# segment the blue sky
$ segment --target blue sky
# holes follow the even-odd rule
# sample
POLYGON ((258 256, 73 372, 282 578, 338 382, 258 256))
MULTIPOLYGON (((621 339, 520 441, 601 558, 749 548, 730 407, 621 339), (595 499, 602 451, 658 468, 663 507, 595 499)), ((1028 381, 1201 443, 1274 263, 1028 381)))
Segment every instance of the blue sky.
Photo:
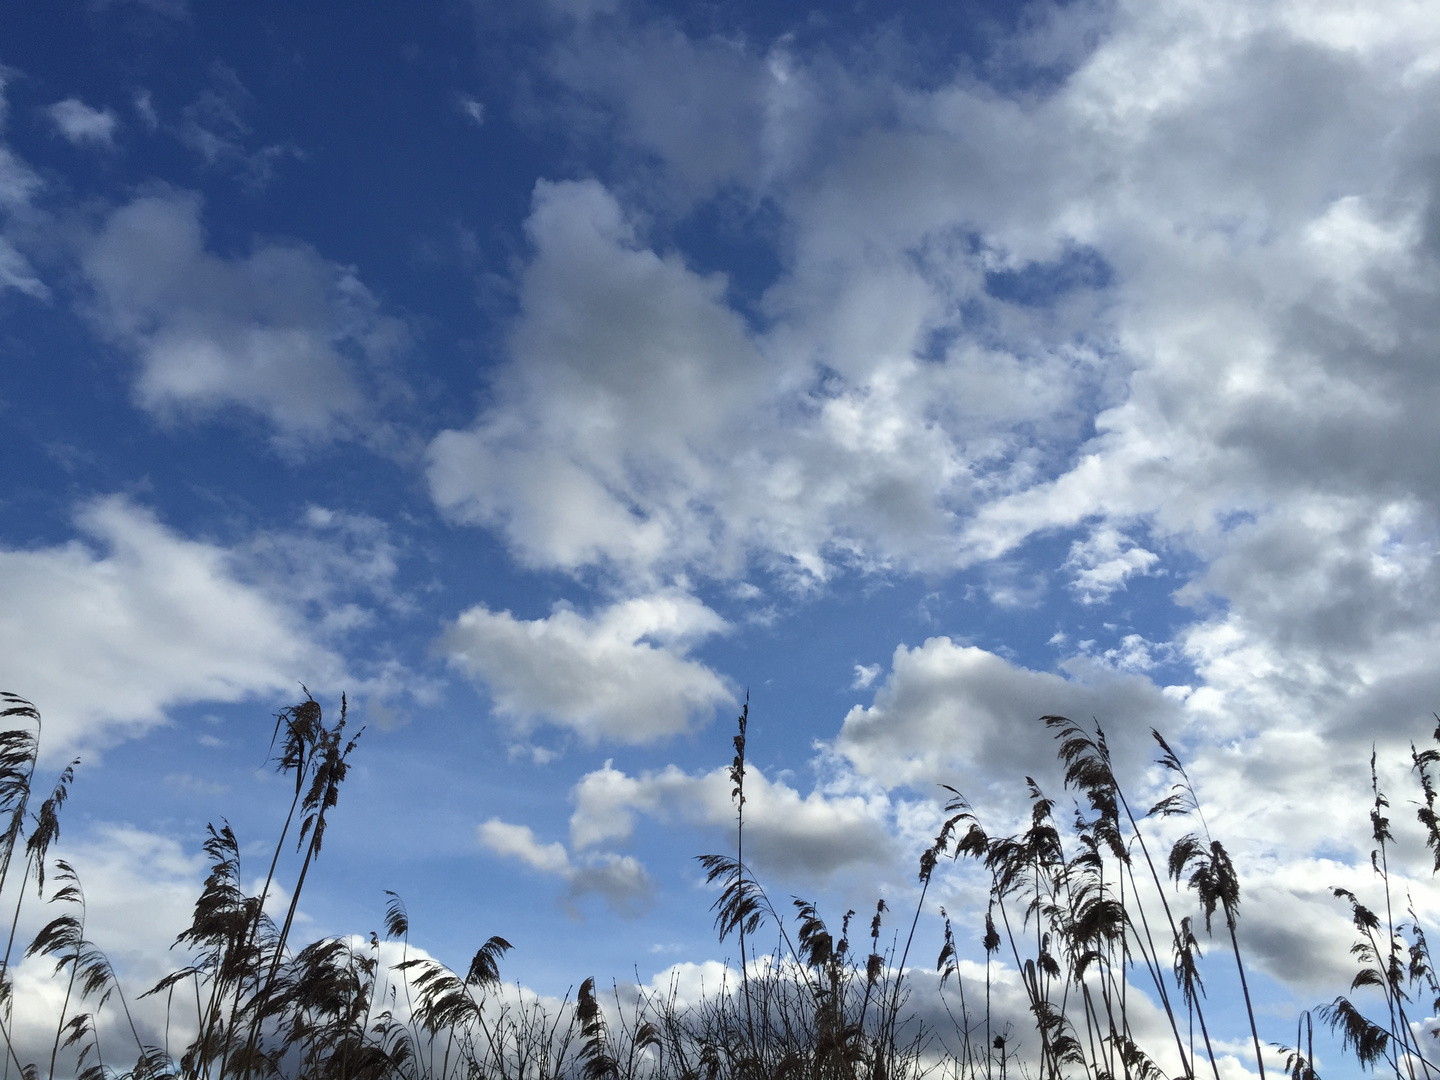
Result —
MULTIPOLYGON (((162 970, 196 882, 204 823, 228 817, 261 860, 285 808, 263 762, 273 714, 307 686, 331 710, 344 690, 367 733, 304 909, 310 934, 364 932, 379 924, 387 887, 406 896, 420 945, 455 963, 493 932, 516 943, 509 971, 541 991, 721 958, 692 855, 727 846, 729 735, 740 701, 751 695, 755 859, 778 893, 823 896, 836 911, 911 895, 914 857, 939 820, 938 783, 960 785, 1004 821, 1030 773, 1055 783, 1041 712, 1098 717, 1143 791, 1152 724, 1186 748, 1212 815, 1247 873, 1247 940, 1277 1015, 1344 979, 1348 928, 1325 888, 1363 879, 1366 763, 1372 743, 1396 782, 1437 701, 1437 349, 1436 87, 1440 18, 1429 4, 1309 2, 702 4, 605 0, 224 6, 194 0, 16 1, 0 9, 0 418, 0 684, 43 708, 49 764, 83 758, 64 839, 91 885, 114 948, 140 976, 162 970), (1305 910, 1325 949, 1296 933, 1294 911, 1305 910)), ((974 896, 959 876, 934 901, 962 911, 974 896)))

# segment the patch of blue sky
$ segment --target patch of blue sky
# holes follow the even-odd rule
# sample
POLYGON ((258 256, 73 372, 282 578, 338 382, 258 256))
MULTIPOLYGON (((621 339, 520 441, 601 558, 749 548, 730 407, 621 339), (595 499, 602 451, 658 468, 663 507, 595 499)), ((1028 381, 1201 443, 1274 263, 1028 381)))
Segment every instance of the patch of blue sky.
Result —
POLYGON ((1058 259, 1045 262, 1029 261, 1018 267, 986 271, 984 280, 986 293, 996 299, 1026 307, 1048 307, 1066 294, 1077 290, 1098 291, 1108 288, 1114 281, 1113 270, 1100 253, 1090 247, 1070 247, 1058 259))
POLYGON ((667 233, 688 267, 701 275, 725 274, 727 305, 744 315, 752 333, 762 332, 774 322, 764 303, 766 292, 782 278, 786 263, 786 224, 782 210, 771 199, 750 197, 745 191, 724 190, 698 206, 667 233))

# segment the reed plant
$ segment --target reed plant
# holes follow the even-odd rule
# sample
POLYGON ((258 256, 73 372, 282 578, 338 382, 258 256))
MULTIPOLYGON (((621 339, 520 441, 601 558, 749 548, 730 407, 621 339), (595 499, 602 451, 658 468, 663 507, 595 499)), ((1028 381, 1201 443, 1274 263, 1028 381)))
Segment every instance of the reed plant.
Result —
MULTIPOLYGON (((1118 781, 1104 731, 1057 715, 1040 718, 1055 739, 1065 790, 1057 799, 1026 778, 1027 810, 1018 829, 993 831, 964 793, 949 787, 935 837, 919 854, 912 903, 898 923, 887 899, 828 922, 814 899, 774 897, 746 861, 749 697, 737 720, 729 778, 735 815, 733 852, 700 856, 719 940, 734 942, 740 965, 696 1000, 682 1003, 675 985, 659 990, 586 978, 557 1006, 500 979, 509 941, 492 935, 459 971, 412 948, 409 914, 399 894, 387 892, 383 934, 294 942, 299 901, 318 864, 360 734, 348 735, 346 700, 332 724, 310 694, 276 715, 270 757, 287 784, 287 811, 255 895, 243 888, 242 844, 227 822, 209 826, 202 846, 209 867, 190 919, 175 941, 185 961, 142 994, 131 994, 88 931, 85 894, 74 866, 51 856, 77 762, 63 768, 32 811, 42 726, 40 711, 12 693, 0 697, 9 727, 0 731, 0 897, 9 902, 10 928, 0 971, 1 1080, 227 1080, 863 1080, 1151 1080, 1222 1076, 1222 1059, 1205 981, 1220 977, 1219 957, 1202 957, 1202 934, 1227 952, 1257 1073, 1280 1061, 1291 1080, 1318 1080, 1315 1027, 1361 1066, 1411 1080, 1440 1080, 1437 1049, 1422 1022, 1440 1011, 1440 986, 1423 925, 1392 863, 1390 804, 1371 756, 1373 898, 1335 888, 1355 927, 1357 971, 1347 992, 1300 1016, 1292 1046, 1266 1041, 1256 1018, 1240 920, 1240 875, 1224 843, 1212 835, 1194 785, 1175 749, 1156 731, 1157 760, 1171 787, 1151 806, 1137 806, 1118 781), (13 959, 23 905, 46 898, 57 913, 34 936, 22 956, 51 960, 59 1004, 43 1049, 15 1044, 13 959), (973 952, 957 934, 951 913, 929 900, 938 875, 953 874, 983 887, 973 952), (911 961, 926 913, 934 914, 940 945, 935 969, 911 961), (138 996, 163 1004, 164 1025, 152 1033, 130 1004, 138 996), (1018 992, 1025 1012, 1006 1011, 1000 1000, 1018 992), (283 916, 274 902, 290 880, 283 916), (124 1023, 100 1023, 107 1007, 124 1023)), ((1440 872, 1440 732, 1432 749, 1411 748, 1418 822, 1440 872)))

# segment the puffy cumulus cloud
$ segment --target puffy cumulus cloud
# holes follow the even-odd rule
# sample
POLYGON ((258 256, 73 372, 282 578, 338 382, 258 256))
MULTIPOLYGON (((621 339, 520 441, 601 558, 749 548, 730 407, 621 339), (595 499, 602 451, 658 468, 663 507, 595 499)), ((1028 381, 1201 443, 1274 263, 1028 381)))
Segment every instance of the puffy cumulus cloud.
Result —
MULTIPOLYGON (((883 64, 870 82, 828 59, 790 55, 787 81, 822 85, 795 109, 830 132, 814 171, 782 174, 739 165, 730 172, 783 207, 789 232, 786 269, 764 303, 777 328, 764 339, 766 358, 785 372, 790 349, 846 375, 894 369, 896 357, 923 355, 951 363, 979 341, 1010 347, 975 357, 981 378, 956 380, 985 407, 1055 391, 1060 365, 1006 364, 1007 357, 1051 359, 1081 334, 1097 347, 1083 358, 1098 371, 1097 439, 1047 459, 1016 405, 1002 427, 1034 468, 989 488, 966 538, 972 558, 1000 553, 1037 530, 1102 518, 1157 517, 1166 531, 1207 531, 1235 509, 1267 510, 1290 487, 1429 482, 1433 370, 1423 362, 1434 334, 1429 156, 1436 135, 1426 104, 1440 30, 1412 4, 1396 3, 1371 19, 1333 2, 1297 3, 1256 11, 1180 3, 1117 6, 1097 44, 1046 96, 1020 102, 963 78, 922 90, 895 83, 883 64), (968 319, 946 317, 968 303, 968 319)), ((630 64, 624 87, 602 75, 614 57, 741 48, 733 43, 686 41, 675 31, 613 22, 559 48, 587 57, 573 80, 621 116, 634 142, 674 163, 693 155, 641 118, 638 100, 674 101, 672 64, 630 64)), ((724 76, 726 102, 750 99, 749 84, 780 69, 767 54, 749 54, 724 76)), ((919 393, 932 411, 959 385, 934 382, 919 393)), ((732 123, 748 148, 764 142, 761 120, 732 123)))
POLYGON ((640 566, 667 557, 697 531, 694 511, 688 506, 695 486, 705 486, 716 463, 705 452, 744 407, 751 374, 763 367, 739 320, 723 303, 724 281, 695 275, 678 262, 635 247, 633 231, 612 196, 594 184, 540 184, 527 230, 537 250, 522 287, 526 314, 512 344, 518 359, 497 386, 502 402, 468 431, 444 432, 431 447, 430 481, 437 501, 459 518, 501 525, 520 554, 533 563, 573 568, 606 559, 640 566))
MULTIPOLYGON (((167 1026, 165 999, 140 999, 136 988, 147 989, 182 962, 171 949, 177 934, 190 924, 194 901, 204 876, 204 858, 187 854, 174 839, 115 823, 100 823, 80 839, 66 838, 51 852, 73 864, 86 900, 86 937, 104 950, 126 989, 128 1004, 142 1037, 160 1044, 167 1026)), ((56 976, 54 958, 38 956, 15 963, 11 1035, 21 1060, 47 1061, 66 988, 64 976, 56 976)), ((134 1043, 120 1009, 100 1010, 100 1036, 111 1046, 134 1043)), ((28 904, 23 908, 16 941, 29 941, 43 923, 63 912, 47 906, 28 904)), ((176 1040, 189 1037, 184 1018, 177 1016, 176 1040)), ((54 870, 47 877, 47 889, 54 883, 54 870)))
MULTIPOLYGON (((1367 746, 1377 742, 1382 772, 1406 765, 1404 742, 1440 700, 1435 664, 1440 398, 1435 95, 1440 74, 1440 16, 1430 4, 1295 0, 1269 5, 1127 0, 1059 9, 1105 26, 1053 82, 1012 92, 969 74, 908 81, 801 50, 687 39, 673 26, 591 19, 554 53, 553 71, 609 116, 598 127, 658 161, 679 195, 637 199, 649 212, 678 214, 729 185, 781 218, 780 271, 745 324, 725 284, 654 248, 613 192, 593 183, 537 186, 519 316, 487 412, 431 443, 429 478, 434 499, 454 517, 495 527, 531 565, 616 568, 643 582, 672 571, 738 575, 753 556, 822 580, 837 565, 908 568, 987 563, 995 599, 1025 605, 1058 569, 1083 604, 1114 600, 1137 575, 1196 570, 1177 596, 1191 617, 1165 642, 1122 631, 1114 649, 1088 644, 1053 674, 942 637, 897 650, 871 704, 851 710, 832 748, 860 780, 884 789, 952 783, 984 807, 1017 816, 1027 773, 1059 795, 1053 743, 1035 718, 1055 712, 1104 724, 1123 774, 1144 790, 1152 724, 1182 750, 1213 830, 1235 853, 1246 897, 1240 932, 1255 963, 1293 986, 1333 985, 1349 930, 1319 886, 1343 884, 1367 848, 1367 746), (1079 535, 1057 568, 1026 561, 1025 541, 1067 529, 1079 535), (1186 686, 1156 686, 1162 661, 1190 665, 1186 686), (688 96, 701 103, 706 124, 673 124, 688 96)), ((576 786, 571 848, 598 851, 627 839, 640 815, 722 829, 732 813, 723 771, 695 778, 675 769, 632 776, 607 766, 576 786)), ((782 794, 766 858, 823 872, 865 835, 884 847, 885 815, 840 834, 825 799, 782 794), (819 802, 812 847, 786 838, 809 799, 819 802)), ((1395 854, 1425 908, 1423 851, 1395 854)), ((1025 46, 1044 53, 1045 26, 1025 46)), ((1226 1075, 1243 1075, 1238 1045, 1226 1075)))
POLYGON ((78 540, 52 547, 0 550, 0 590, 7 599, 0 609, 0 684, 35 701, 46 718, 42 751, 56 757, 85 745, 99 745, 162 723, 168 708, 192 701, 239 701, 256 694, 291 693, 300 681, 337 680, 345 671, 341 659, 315 639, 292 610, 240 576, 227 549, 176 535, 146 510, 122 498, 112 496, 83 505, 76 520, 88 542, 78 540))
MULTIPOLYGON (((919 1054, 922 1064, 940 1065, 942 1054, 954 1060, 965 1053, 956 1019, 968 1014, 971 1023, 984 1022, 980 1014, 987 1009, 991 1030, 1005 1034, 1007 1067, 1038 1073, 1044 1069, 1024 977, 998 957, 989 964, 961 958, 942 987, 939 974, 926 961, 906 966, 904 1005, 896 1020, 901 1043, 923 1032, 929 1036, 919 1054)), ((615 994, 625 1008, 641 997, 675 1002, 681 1009, 728 999, 729 1007, 743 1011, 739 970, 714 960, 677 963, 656 973, 645 985, 618 983, 615 994)), ((1184 1072, 1165 1012, 1134 983, 1127 987, 1127 1017, 1136 1043, 1144 1048, 1167 1075, 1184 1072)), ((753 958, 748 968, 751 985, 773 980, 780 995, 805 987, 807 978, 790 959, 778 963, 769 955, 753 958)), ((1232 1054, 1244 1058, 1248 1048, 1238 1042, 1233 1051, 1225 1047, 1218 1062, 1222 1075, 1237 1080, 1249 1075, 1232 1054)))
MULTIPOLYGON (((1194 769, 1224 805, 1225 831, 1250 836, 1261 851, 1280 841, 1295 847, 1366 854, 1369 754, 1375 749, 1382 772, 1408 766, 1410 742, 1424 736, 1440 694, 1430 646, 1440 628, 1435 602, 1437 585, 1433 516, 1413 499, 1398 505, 1360 496, 1319 495, 1289 500, 1284 514, 1267 514, 1232 525, 1208 566, 1178 594, 1201 617, 1178 633, 1174 648, 1195 669, 1195 686, 1175 689, 1196 746, 1194 769)), ((1390 782, 1407 786, 1412 780, 1403 774, 1390 782)))
POLYGON ((701 662, 685 657, 691 646, 727 628, 725 621, 693 597, 671 590, 613 604, 589 618, 562 606, 543 619, 525 620, 478 605, 461 614, 436 644, 451 663, 485 684, 497 711, 523 728, 541 720, 569 728, 590 744, 602 739, 631 743, 646 743, 685 731, 698 719, 708 719, 717 706, 733 701, 733 693, 723 678, 701 662))
MULTIPOLYGON (((746 773, 745 859, 759 869, 791 879, 799 876, 824 877, 844 868, 889 866, 893 856, 889 828, 893 810, 884 795, 836 794, 817 789, 804 796, 785 782, 770 779, 753 766, 746 773)), ((577 850, 621 842, 631 837, 637 812, 666 823, 685 823, 722 831, 734 828, 735 814, 728 768, 694 776, 672 765, 663 770, 632 777, 609 764, 583 777, 571 792, 576 806, 570 822, 572 846, 577 850)))
MULTIPOLYGON (((1236 929, 1243 951, 1263 970, 1293 987, 1303 987, 1319 993, 1348 982, 1356 974, 1353 958, 1349 951, 1357 936, 1348 906, 1332 894, 1335 887, 1350 888, 1368 904, 1376 902, 1376 878, 1368 866, 1342 863, 1331 859, 1298 859, 1282 864, 1260 865, 1240 881, 1245 907, 1236 929)), ((1434 888, 1423 888, 1410 899, 1419 902, 1418 910, 1427 912, 1436 897, 1434 888)))
POLYGON ((951 784, 980 806, 993 805, 1007 812, 1023 794, 1023 777, 1034 775, 1058 793, 1052 737, 1037 719, 1043 715, 1063 714, 1083 723, 1097 717, 1111 742, 1119 769, 1139 767, 1148 758, 1150 727, 1184 729, 1180 706, 1149 680, 1102 665, 1076 664, 1074 677, 1027 669, 985 650, 936 636, 916 647, 898 646, 892 659, 891 670, 869 706, 854 706, 846 717, 833 747, 857 773, 886 787, 951 784))
POLYGON ((206 872, 203 856, 186 852, 175 839, 116 823, 102 823, 81 840, 61 844, 61 853, 77 872, 87 900, 87 933, 104 948, 108 957, 135 982, 154 981, 172 969, 173 955, 167 956, 177 934, 191 923, 194 901, 206 872))
POLYGON ((568 853, 562 843, 541 844, 528 826, 509 824, 493 817, 478 827, 479 838, 484 846, 498 855, 515 858, 541 873, 558 874, 567 871, 570 865, 568 853))
POLYGON ((1386 505, 1365 497, 1318 496, 1290 501, 1287 513, 1236 524, 1207 568, 1179 594, 1204 612, 1210 597, 1222 597, 1227 605, 1185 629, 1180 640, 1205 682, 1191 702, 1213 714, 1211 724, 1231 723, 1231 731, 1285 728, 1313 729, 1331 740, 1367 743, 1378 734, 1404 740, 1417 718, 1401 704, 1407 696, 1421 702, 1440 693, 1428 656, 1427 642, 1433 639, 1440 568, 1435 559, 1435 524, 1415 503, 1386 505))
POLYGON ((493 403, 469 429, 442 432, 431 444, 428 476, 435 501, 455 518, 498 528, 526 563, 550 567, 609 566, 638 582, 691 567, 713 574, 738 574, 752 555, 805 580, 824 579, 835 565, 952 565, 957 507, 968 504, 977 484, 1002 489, 1035 470, 1038 449, 1016 458, 1023 446, 1011 430, 1067 412, 1089 361, 1084 347, 1018 353, 969 340, 934 346, 953 306, 984 277, 983 252, 955 270, 938 250, 921 254, 895 245, 880 271, 848 283, 854 295, 828 306, 827 332, 785 324, 759 338, 726 303, 726 283, 645 247, 612 194, 595 183, 539 183, 527 228, 535 253, 522 282, 522 312, 511 337, 511 361, 495 378, 493 403))
POLYGON ((698 1006, 709 1000, 713 1000, 723 991, 741 985, 739 972, 724 962, 711 960, 702 962, 682 962, 674 964, 655 974, 644 988, 650 995, 660 996, 662 1000, 674 1000, 677 1008, 682 1009, 698 1006))
POLYGON ((867 689, 881 673, 883 669, 879 664, 866 665, 854 664, 855 677, 851 684, 851 690, 862 690, 867 689))
MULTIPOLYGON (((83 837, 64 836, 51 852, 72 864, 85 898, 85 936, 110 959, 126 997, 126 1007, 141 1038, 150 1045, 183 1047, 196 1037, 194 1002, 187 1011, 180 988, 171 1003, 164 994, 148 997, 142 993, 190 961, 184 949, 176 947, 176 935, 191 925, 195 900, 202 888, 208 865, 203 853, 192 854, 170 837, 111 822, 94 823, 83 837)), ((11 962, 14 985, 12 1025, 9 1030, 21 1061, 48 1061, 62 1004, 66 996, 68 971, 56 972, 54 957, 38 956, 11 962)), ((394 1008, 402 1021, 407 1017, 407 1000, 396 965, 405 960, 431 961, 435 958, 413 942, 382 940, 372 945, 367 936, 340 932, 341 939, 358 955, 375 959, 381 1000, 393 986, 398 992, 394 1008)), ((123 1057, 134 1041, 125 1016, 112 997, 109 1006, 97 1009, 91 996, 88 1011, 95 1012, 104 1053, 123 1057)), ((21 911, 17 942, 29 941, 42 924, 63 912, 62 906, 27 903, 21 911)), ((289 896, 272 882, 266 912, 283 921, 289 896)), ((536 995, 513 985, 496 993, 512 1002, 520 994, 533 1003, 536 995)), ((263 883, 263 864, 260 877, 245 884, 246 892, 257 895, 263 883)), ((317 928, 310 925, 302 943, 317 939, 317 928)), ((53 869, 46 882, 48 892, 57 884, 53 869)), ((553 1016, 561 1002, 547 998, 553 1016)), ((69 1007, 72 1016, 77 1004, 72 995, 69 1007)), ((300 923, 309 921, 301 910, 300 923)))
POLYGON ((1437 341, 1431 298, 1438 282, 1430 214, 1431 182, 1418 167, 1436 136, 1419 103, 1433 73, 1440 28, 1409 5, 1394 5, 1380 21, 1356 18, 1353 40, 1316 30, 1352 20, 1333 5, 1310 3, 1238 19, 1201 18, 1182 4, 1133 13, 1041 113, 1104 119, 1101 138, 1125 132, 1124 166, 1109 189, 1073 192, 1070 205, 1088 204, 1097 246, 1115 267, 1122 345, 1137 364, 1124 399, 1095 418, 1099 434, 1061 476, 982 508, 968 532, 980 551, 998 553, 1038 529, 1139 513, 1211 566, 1188 596, 1213 595, 1231 614, 1205 620, 1186 639, 1203 672, 1234 702, 1243 678, 1224 678, 1219 657, 1237 650, 1259 650, 1237 663, 1264 685, 1279 662, 1297 694, 1279 711, 1332 715, 1335 704, 1399 671, 1395 622, 1426 623, 1428 555, 1436 505, 1430 414, 1439 384, 1425 361, 1437 341), (1162 39, 1186 77, 1134 81, 1140 50, 1162 39), (1254 110, 1237 104, 1282 77, 1287 88, 1254 110), (1314 539, 1280 556, 1279 537, 1298 541, 1301 521, 1314 539), (1124 207, 1129 223, 1106 215, 1124 207))
POLYGON ((112 147, 118 122, 114 113, 107 109, 96 109, 75 98, 69 98, 53 104, 45 110, 56 130, 61 136, 74 145, 96 145, 104 147, 112 147))
MULTIPOLYGON (((1351 888, 1371 907, 1385 903, 1370 865, 1369 743, 1357 748, 1354 735, 1332 736, 1314 722, 1300 725, 1282 713, 1272 726, 1241 733, 1223 725, 1227 714, 1210 699, 1215 690, 1177 686, 1160 689, 1134 669, 1149 666, 1134 659, 1147 644, 1132 637, 1116 655, 1071 660, 1068 677, 1025 669, 983 650, 935 637, 914 649, 900 647, 872 705, 852 709, 833 748, 857 774, 887 789, 945 783, 965 794, 987 829, 995 833, 1021 828, 1027 819, 1026 780, 1033 776, 1048 796, 1061 797, 1063 780, 1053 737, 1036 719, 1054 712, 1104 726, 1119 781, 1139 815, 1178 778, 1150 764, 1156 747, 1147 734, 1152 725, 1165 733, 1184 761, 1205 821, 1186 816, 1142 821, 1152 855, 1162 859, 1182 833, 1202 828, 1222 841, 1237 861, 1244 906, 1239 932, 1247 963, 1297 990, 1320 991, 1348 980, 1348 947, 1355 936, 1347 908, 1331 894, 1336 886, 1351 888)), ((1440 901, 1423 835, 1407 814, 1388 853, 1392 888, 1407 893, 1422 921, 1440 910, 1440 901)), ((629 832, 623 812, 637 804, 633 780, 592 773, 599 831, 629 832), (623 813, 605 816, 612 804, 623 813)), ((1379 783, 1394 802, 1419 788, 1410 772, 1408 749, 1377 724, 1379 783)), ((963 874, 943 880, 941 898, 956 917, 983 911, 987 895, 963 874)), ((1191 892, 1169 900, 1178 913, 1199 915, 1191 892)), ((933 811, 911 833, 935 828, 933 811)))
MULTIPOLYGON (((502 525, 515 547, 546 566, 597 563, 733 571, 745 553, 764 553, 821 578, 833 564, 904 567, 1022 559, 991 574, 998 601, 1031 603, 1049 568, 1023 562, 1020 545, 1037 534, 1084 530, 1067 561, 1079 599, 1100 602, 1135 576, 1200 565, 1181 600, 1194 605, 1194 623, 1166 641, 1096 658, 1140 672, 1167 646, 1197 673, 1190 695, 1119 677, 1083 712, 1140 715, 1139 704, 1197 738, 1227 742, 1228 762, 1278 801, 1288 796, 1281 768, 1264 777, 1255 757, 1275 739, 1394 740, 1438 700, 1424 643, 1433 639, 1439 385, 1435 152, 1440 133, 1430 106, 1440 74, 1440 18, 1423 5, 1396 1, 1359 12, 1339 0, 1255 6, 1175 1, 1098 6, 1106 28, 1039 93, 967 76, 903 80, 881 62, 865 70, 811 50, 684 39, 676 29, 619 18, 583 26, 555 52, 555 71, 609 114, 617 130, 697 192, 734 184, 777 210, 784 224, 780 274, 759 302, 763 328, 741 330, 726 296, 676 260, 655 254, 598 186, 540 188, 531 225, 535 249, 497 412, 432 445, 432 489, 453 512, 502 525), (619 405, 603 455, 550 419, 540 385, 557 401, 579 386, 597 402, 617 392, 585 364, 618 370, 605 348, 566 344, 561 365, 539 363, 539 312, 578 312, 585 293, 556 269, 580 262, 602 252, 595 266, 640 268, 695 298, 691 323, 724 325, 725 356, 693 350, 696 385, 731 375, 744 383, 744 428, 717 426, 729 396, 716 392, 703 425, 659 451, 650 412, 619 405), (552 492, 573 491, 589 522, 547 546, 515 523, 540 519, 498 481, 501 438, 552 492), (688 165, 685 138, 664 123, 665 101, 679 101, 685 65, 698 85, 725 85, 713 152, 688 165)), ((1029 716, 1098 689, 1077 660, 1070 679, 1016 674, 1029 716)), ((887 777, 932 776, 943 752, 885 757, 887 777)), ((674 324, 657 315, 625 320, 636 341, 668 341, 674 324)), ((864 760, 859 713, 841 741, 864 760)), ((583 324, 602 341, 606 323, 593 313, 583 324)), ((1043 24, 1025 46, 1044 52, 1043 24)))
POLYGON ((638 915, 647 907, 654 891, 654 885, 642 864, 635 857, 611 852, 582 854, 574 860, 561 842, 542 844, 528 826, 512 824, 493 818, 478 826, 478 835, 482 844, 497 855, 518 860, 538 872, 563 878, 569 885, 567 898, 572 914, 576 913, 575 903, 587 894, 601 895, 617 913, 628 916, 638 915))
POLYGON ((275 426, 279 438, 293 442, 357 433, 368 412, 367 391, 402 337, 399 323, 380 314, 377 303, 352 270, 333 264, 305 245, 271 242, 257 243, 246 257, 225 258, 206 250, 199 197, 171 190, 140 197, 110 214, 82 252, 82 269, 94 291, 91 313, 100 332, 140 360, 134 395, 142 407, 161 416, 210 413, 232 406, 257 412, 275 426))

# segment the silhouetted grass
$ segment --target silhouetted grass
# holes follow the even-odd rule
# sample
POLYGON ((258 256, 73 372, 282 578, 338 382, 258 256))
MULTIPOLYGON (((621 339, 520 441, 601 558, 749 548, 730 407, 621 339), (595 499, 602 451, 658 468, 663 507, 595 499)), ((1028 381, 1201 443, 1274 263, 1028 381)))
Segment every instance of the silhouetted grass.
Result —
MULTIPOLYGON (((1265 1053, 1241 947, 1239 878, 1224 843, 1212 836, 1182 760, 1157 732, 1158 761, 1174 784, 1157 804, 1137 811, 1116 779, 1104 733, 1056 715, 1040 718, 1054 736, 1073 810, 1068 816, 1028 777, 1029 814, 1020 832, 993 835, 963 794, 951 788, 938 834, 919 857, 915 909, 887 932, 888 903, 878 899, 869 918, 847 911, 835 928, 810 900, 776 904, 745 862, 748 700, 738 720, 730 777, 735 813, 735 851, 699 857, 717 896, 712 909, 720 940, 734 939, 741 959, 734 983, 712 987, 695 1003, 636 987, 604 993, 590 977, 556 1010, 500 980, 509 942, 495 935, 481 945, 463 974, 411 950, 409 916, 399 895, 388 892, 384 937, 292 942, 299 900, 319 857, 360 734, 346 737, 346 706, 332 725, 312 697, 278 713, 271 745, 276 770, 293 782, 289 807, 259 892, 249 896, 242 886, 240 842, 228 824, 209 826, 203 847, 210 866, 188 926, 176 937, 187 963, 128 998, 111 964, 87 935, 85 895, 74 867, 50 856, 75 770, 71 762, 32 812, 42 721, 31 702, 0 694, 9 728, 0 731, 0 895, 10 903, 10 927, 0 974, 1 1080, 17 1080, 301 1077, 328 1080, 915 1080, 1008 1080, 1010 1074, 1041 1079, 1134 1080, 1222 1075, 1206 1000, 1197 918, 1208 935, 1223 931, 1241 991, 1248 1039, 1263 1078, 1265 1053), (60 1001, 42 1059, 24 1062, 13 1037, 15 939, 24 905, 46 897, 63 912, 45 924, 23 954, 52 958, 60 1001), (988 885, 978 928, 984 962, 965 960, 946 911, 934 975, 909 966, 932 877, 945 859, 970 862, 988 885), (164 1035, 148 1041, 130 1011, 135 996, 165 1003, 164 1035), (298 862, 284 917, 277 924, 265 907, 278 888, 287 854, 298 862), (123 1046, 101 1046, 99 1017, 106 1007, 123 1014, 123 1046), (1181 818, 1191 830, 1160 849, 1154 824, 1181 818), (1029 1019, 1019 1024, 997 999, 1018 991, 1029 1019), (1159 1011, 1164 1038, 1142 1046, 1141 1030, 1159 1011), (937 996, 924 1010, 912 995, 922 989, 937 996)), ((1359 969, 1348 992, 1364 991, 1370 1010, 1343 994, 1300 1019, 1293 1047, 1268 1045, 1293 1080, 1315 1080, 1314 1017, 1360 1065, 1412 1080, 1435 1080, 1435 1049, 1417 1033, 1417 1013, 1440 1012, 1440 989, 1423 928, 1407 898, 1401 914, 1389 858, 1394 839, 1372 754, 1371 858, 1382 903, 1372 908, 1345 888, 1333 891, 1350 909, 1359 969)), ((1419 822, 1440 871, 1439 749, 1412 749, 1419 822)))

